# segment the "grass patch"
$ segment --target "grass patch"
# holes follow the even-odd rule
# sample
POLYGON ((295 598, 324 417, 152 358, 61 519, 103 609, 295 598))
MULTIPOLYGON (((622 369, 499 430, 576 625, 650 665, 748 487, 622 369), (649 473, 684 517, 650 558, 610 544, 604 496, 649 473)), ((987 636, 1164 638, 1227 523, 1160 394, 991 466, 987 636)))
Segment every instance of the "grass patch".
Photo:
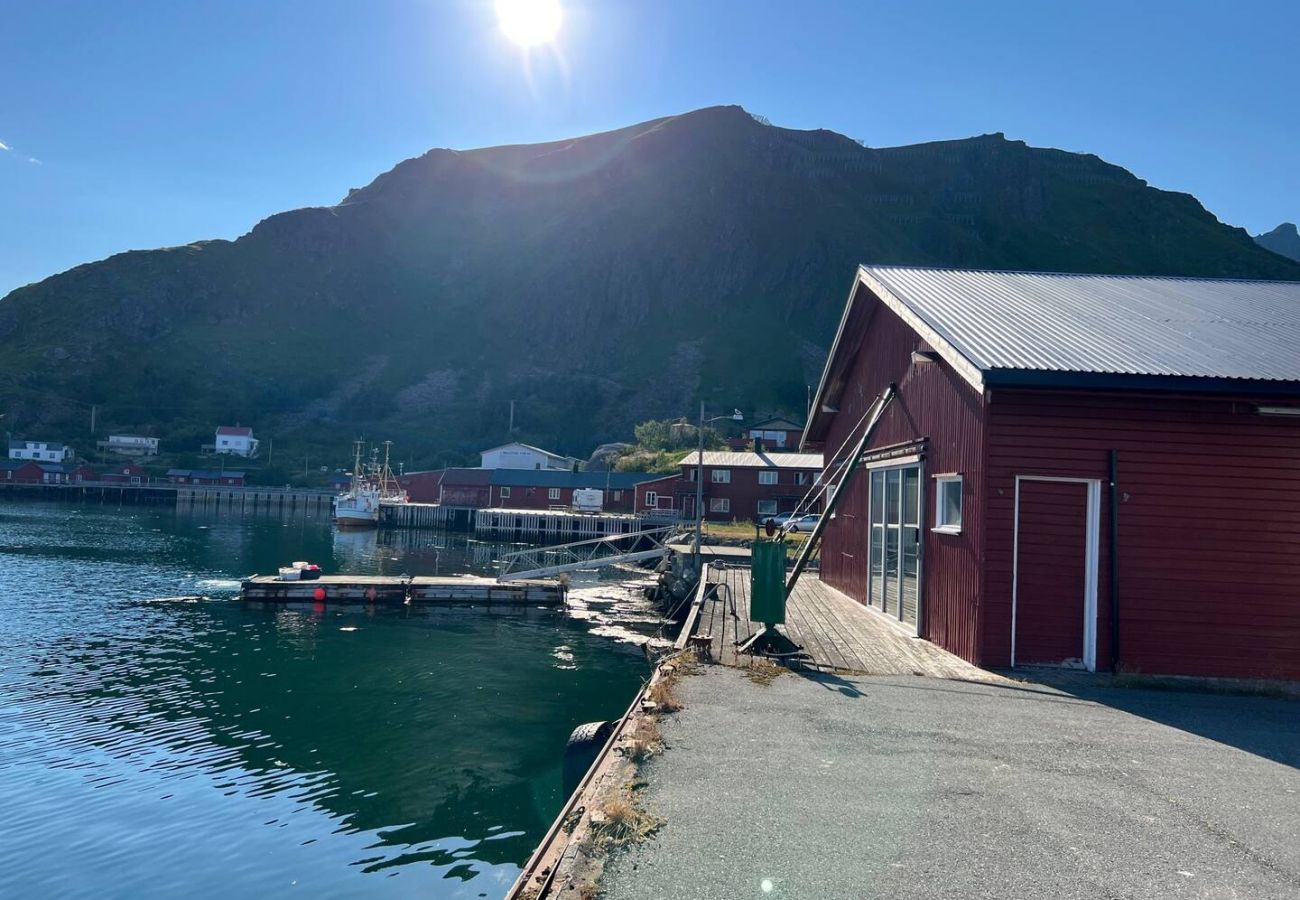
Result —
POLYGON ((676 679, 671 676, 667 676, 655 682, 647 692, 647 698, 656 704, 658 711, 670 713, 682 709, 682 704, 676 693, 676 679))
POLYGON ((627 737, 623 746, 624 756, 639 765, 663 750, 664 746, 661 733, 657 721, 650 717, 643 716, 639 718, 627 737))
POLYGON ((631 797, 619 797, 606 801, 592 813, 592 834, 595 841, 605 848, 621 846, 645 840, 651 836, 664 824, 664 820, 645 811, 631 797))
POLYGON ((788 668, 775 663, 755 659, 745 671, 746 677, 753 683, 766 686, 771 684, 777 678, 792 671, 788 668))

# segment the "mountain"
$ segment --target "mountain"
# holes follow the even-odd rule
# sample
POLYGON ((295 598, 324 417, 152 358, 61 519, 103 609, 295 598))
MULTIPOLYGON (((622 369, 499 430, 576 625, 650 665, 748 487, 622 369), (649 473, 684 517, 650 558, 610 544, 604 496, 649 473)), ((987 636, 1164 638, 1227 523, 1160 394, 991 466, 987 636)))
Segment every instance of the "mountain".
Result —
POLYGON ((0 302, 0 406, 13 433, 85 442, 91 403, 103 428, 151 430, 173 446, 198 446, 220 422, 250 424, 279 449, 327 451, 343 462, 353 435, 394 439, 404 460, 429 465, 505 439, 513 399, 517 438, 583 458, 598 443, 627 438, 635 421, 694 414, 702 397, 712 409, 802 414, 806 385, 816 381, 857 262, 1300 279, 1300 265, 1258 247, 1245 231, 1223 225, 1190 195, 1162 191, 1094 156, 1033 147, 997 135, 877 150, 833 132, 776 128, 736 107, 716 107, 571 140, 466 151, 437 149, 399 164, 333 206, 272 215, 239 239, 120 254, 18 289, 0 302))
POLYGON ((1266 233, 1254 236, 1254 240, 1261 246, 1289 259, 1300 262, 1300 235, 1295 224, 1291 223, 1283 223, 1271 231, 1266 233))

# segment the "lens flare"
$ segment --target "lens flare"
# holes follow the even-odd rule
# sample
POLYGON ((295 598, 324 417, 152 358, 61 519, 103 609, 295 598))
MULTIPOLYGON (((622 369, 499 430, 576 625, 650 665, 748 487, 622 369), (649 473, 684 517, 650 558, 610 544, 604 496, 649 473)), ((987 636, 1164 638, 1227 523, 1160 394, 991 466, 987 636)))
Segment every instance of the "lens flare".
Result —
POLYGON ((506 37, 521 47, 528 48, 551 42, 555 39, 564 16, 558 0, 495 0, 495 9, 499 24, 506 37))

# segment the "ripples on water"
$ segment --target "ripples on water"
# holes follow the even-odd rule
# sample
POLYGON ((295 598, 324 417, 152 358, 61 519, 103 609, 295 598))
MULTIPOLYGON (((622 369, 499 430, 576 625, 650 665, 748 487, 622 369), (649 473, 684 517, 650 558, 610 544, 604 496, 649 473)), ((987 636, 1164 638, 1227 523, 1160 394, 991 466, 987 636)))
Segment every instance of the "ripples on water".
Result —
POLYGON ((113 509, 0 501, 0 786, 5 821, 0 839, 0 896, 272 896, 280 894, 499 897, 560 805, 560 750, 572 726, 622 713, 646 669, 641 652, 591 632, 627 638, 656 627, 654 617, 614 589, 587 585, 576 618, 547 611, 247 607, 231 600, 240 576, 298 558, 319 560, 328 571, 428 574, 486 570, 495 548, 442 534, 336 536, 323 520, 225 519, 138 508, 113 509), (216 598, 202 603, 149 601, 186 593, 216 598))

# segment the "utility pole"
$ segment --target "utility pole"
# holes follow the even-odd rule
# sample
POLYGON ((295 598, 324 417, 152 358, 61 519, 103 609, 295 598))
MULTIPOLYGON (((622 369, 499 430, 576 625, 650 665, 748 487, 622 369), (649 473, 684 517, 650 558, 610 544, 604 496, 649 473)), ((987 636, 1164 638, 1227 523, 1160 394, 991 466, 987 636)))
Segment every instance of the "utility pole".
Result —
POLYGON ((696 498, 696 527, 693 542, 693 562, 697 575, 702 572, 701 563, 701 543, 704 512, 702 507, 703 499, 703 463, 704 441, 703 431, 705 423, 704 415, 705 411, 704 401, 701 399, 699 425, 697 430, 698 444, 696 479, 697 483, 696 498))
POLYGON ((92 438, 96 432, 97 406, 92 404, 91 408, 90 425, 90 430, 92 438))

